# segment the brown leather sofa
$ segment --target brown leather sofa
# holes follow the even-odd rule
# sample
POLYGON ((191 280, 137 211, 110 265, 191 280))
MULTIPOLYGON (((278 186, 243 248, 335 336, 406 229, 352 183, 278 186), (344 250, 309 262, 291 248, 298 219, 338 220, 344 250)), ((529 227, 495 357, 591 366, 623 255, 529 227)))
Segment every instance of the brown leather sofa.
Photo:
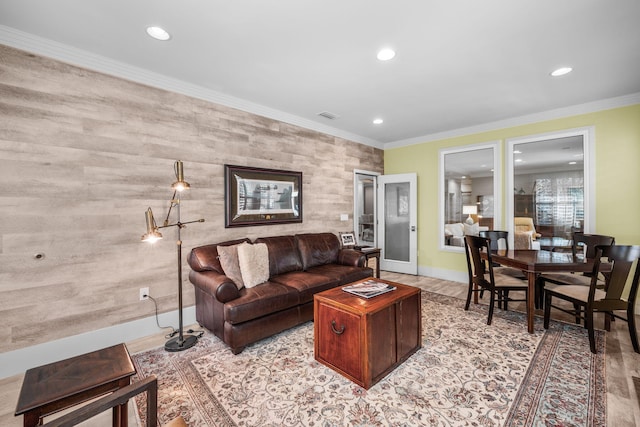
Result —
POLYGON ((269 281, 251 288, 239 289, 224 273, 218 258, 217 247, 249 242, 247 238, 193 248, 187 260, 192 269, 189 278, 195 288, 196 308, 196 319, 200 325, 210 330, 230 347, 234 354, 240 353, 247 345, 297 325, 313 319, 313 294, 372 276, 373 270, 367 267, 363 252, 341 248, 337 235, 330 233, 316 233, 260 238, 253 243, 266 243, 269 255, 269 281))

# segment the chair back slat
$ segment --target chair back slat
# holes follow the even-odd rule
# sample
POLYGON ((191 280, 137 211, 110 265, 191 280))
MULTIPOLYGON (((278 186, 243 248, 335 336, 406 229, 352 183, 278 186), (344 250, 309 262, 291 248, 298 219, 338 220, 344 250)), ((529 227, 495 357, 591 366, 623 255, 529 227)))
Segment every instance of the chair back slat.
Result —
POLYGON ((615 238, 611 236, 592 234, 586 234, 582 232, 574 232, 573 235, 572 251, 574 256, 583 253, 588 258, 594 258, 596 254, 596 246, 610 246, 615 244, 615 238))
POLYGON ((507 251, 509 250, 508 239, 508 231, 491 230, 487 231, 480 231, 479 234, 480 237, 487 238, 490 240, 490 247, 491 251, 495 251, 503 249, 507 251))
POLYGON ((629 295, 629 301, 635 300, 638 289, 638 281, 639 274, 638 261, 640 258, 640 246, 634 246, 614 245, 609 247, 597 246, 604 249, 603 253, 611 265, 611 270, 608 274, 606 288, 607 292, 606 296, 606 300, 618 300, 622 299, 625 291, 632 267, 636 264, 635 271, 633 278, 630 284, 629 295))

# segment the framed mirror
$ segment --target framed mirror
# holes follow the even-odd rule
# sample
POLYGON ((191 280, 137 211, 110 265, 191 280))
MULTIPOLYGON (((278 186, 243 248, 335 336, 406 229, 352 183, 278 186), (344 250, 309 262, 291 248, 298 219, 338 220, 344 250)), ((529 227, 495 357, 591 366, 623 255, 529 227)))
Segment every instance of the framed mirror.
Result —
POLYGON ((592 232, 595 221, 595 209, 593 205, 593 174, 595 170, 592 164, 593 127, 570 130, 507 140, 506 154, 507 172, 507 226, 509 231, 510 247, 517 249, 533 249, 564 250, 571 246, 572 235, 574 231, 592 232))
POLYGON ((501 219, 499 181, 499 142, 493 142, 440 150, 439 191, 440 195, 439 242, 440 249, 457 252, 464 252, 464 235, 469 234, 477 235, 481 230, 493 230, 499 228, 502 224, 501 219))

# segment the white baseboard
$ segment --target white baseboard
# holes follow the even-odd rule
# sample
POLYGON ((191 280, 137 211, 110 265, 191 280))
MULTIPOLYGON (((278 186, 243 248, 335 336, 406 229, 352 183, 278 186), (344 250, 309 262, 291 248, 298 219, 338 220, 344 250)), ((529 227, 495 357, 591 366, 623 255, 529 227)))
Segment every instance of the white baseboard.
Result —
MULTIPOLYGON (((145 318, 85 333, 48 342, 0 354, 0 378, 4 378, 22 373, 31 368, 61 360, 117 344, 130 341, 159 333, 162 329, 157 326, 155 316, 145 318)), ((158 315, 158 322, 162 325, 172 325, 177 328, 178 320, 178 310, 158 315)), ((195 305, 183 309, 183 325, 191 325, 195 323, 195 305)))

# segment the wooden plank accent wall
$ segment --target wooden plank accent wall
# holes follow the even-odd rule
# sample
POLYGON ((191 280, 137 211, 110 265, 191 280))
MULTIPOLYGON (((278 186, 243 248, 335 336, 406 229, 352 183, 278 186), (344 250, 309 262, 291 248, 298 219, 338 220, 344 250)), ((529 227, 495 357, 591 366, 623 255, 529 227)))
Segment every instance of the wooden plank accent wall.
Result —
POLYGON ((340 222, 339 213, 353 213, 353 169, 383 172, 382 150, 219 105, 120 79, 0 45, 0 320, 1 353, 154 315, 152 301, 139 302, 139 288, 148 286, 162 313, 177 309, 176 229, 161 230, 166 239, 151 246, 139 241, 145 230, 144 212, 150 205, 159 224, 167 213, 175 159, 184 161, 185 178, 192 187, 183 197, 182 221, 205 218, 206 222, 187 226, 182 232, 184 264, 184 307, 194 305, 194 293, 188 278, 187 254, 192 247, 245 236, 252 238, 306 232, 351 230, 353 222, 340 222), (224 164, 303 171, 303 224, 224 229, 224 164), (41 253, 45 257, 38 260, 33 255, 41 253))

